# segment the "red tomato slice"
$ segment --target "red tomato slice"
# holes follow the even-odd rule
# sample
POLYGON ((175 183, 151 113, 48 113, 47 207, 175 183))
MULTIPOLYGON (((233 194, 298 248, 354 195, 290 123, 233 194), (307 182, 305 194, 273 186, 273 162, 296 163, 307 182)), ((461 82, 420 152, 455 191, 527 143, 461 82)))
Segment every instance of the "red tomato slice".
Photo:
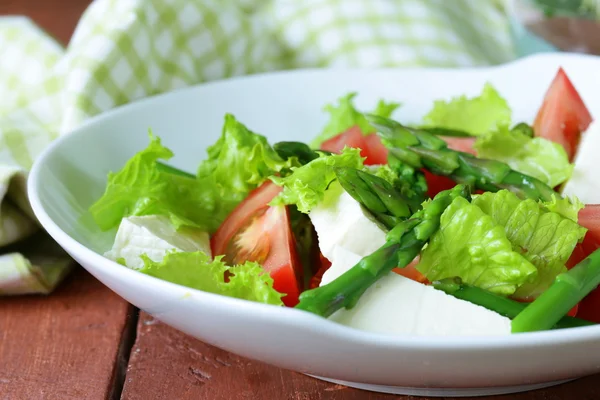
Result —
POLYGON ((378 165, 387 164, 388 150, 381 141, 380 137, 377 134, 373 133, 363 137, 366 145, 366 155, 367 159, 365 161, 365 165, 378 165))
POLYGON ((427 278, 423 275, 416 269, 416 265, 420 262, 420 256, 418 256, 409 264, 403 268, 394 268, 392 271, 397 274, 401 275, 405 277, 421 283, 427 284, 428 282, 427 278))
POLYGON ((579 144, 581 133, 584 132, 592 121, 591 115, 574 86, 562 68, 559 69, 546 94, 535 120, 533 127, 535 136, 539 136, 558 143, 564 147, 570 160, 572 161, 576 153, 579 144))
POLYGON ((579 309, 577 315, 577 317, 593 322, 600 323, 600 289, 597 289, 592 292, 583 300, 579 304, 579 309))
POLYGON ((288 209, 284 206, 268 206, 269 203, 282 189, 269 180, 252 192, 242 203, 236 207, 219 228, 211 240, 212 251, 214 255, 224 255, 224 260, 231 265, 239 264, 247 261, 259 262, 274 280, 273 288, 279 292, 287 294, 281 299, 287 307, 294 307, 298 302, 302 279, 302 268, 297 256, 295 242, 291 229, 288 209))
POLYGON ((320 266, 318 270, 315 274, 311 279, 309 285, 309 289, 313 289, 319 287, 324 274, 331 266, 331 262, 321 254, 319 254, 320 266))
MULTIPOLYGON (((600 248, 600 205, 587 205, 579 212, 579 224, 588 229, 583 242, 577 245, 567 263, 567 268, 572 268, 580 262, 594 251, 600 248)), ((579 310, 576 316, 590 321, 600 323, 600 287, 591 293, 579 303, 579 310)))
POLYGON ((428 186, 428 196, 432 198, 440 192, 446 190, 450 189, 456 186, 456 182, 449 178, 445 176, 436 175, 432 173, 425 169, 422 169, 425 178, 428 186))
POLYGON ((473 147, 474 141, 475 143, 476 138, 472 137, 458 137, 440 136, 440 138, 444 140, 448 144, 448 148, 458 151, 464 152, 476 155, 476 153, 473 147))
POLYGON ((387 150, 377 135, 373 133, 365 136, 358 126, 353 126, 346 131, 322 143, 321 149, 337 153, 341 152, 344 147, 359 148, 361 156, 366 158, 364 165, 387 164, 387 150))
MULTIPOLYGON (((342 151, 344 147, 360 148, 360 149, 365 151, 366 147, 363 134, 358 126, 354 126, 343 132, 326 141, 321 144, 321 149, 333 152, 338 153, 342 151)), ((361 155, 363 155, 361 150, 361 155)))
POLYGON ((588 231, 583 241, 576 246, 571 256, 567 262, 567 267, 571 268, 580 262, 594 251, 600 247, 600 205, 587 205, 579 212, 578 221, 580 225, 588 229, 588 231))

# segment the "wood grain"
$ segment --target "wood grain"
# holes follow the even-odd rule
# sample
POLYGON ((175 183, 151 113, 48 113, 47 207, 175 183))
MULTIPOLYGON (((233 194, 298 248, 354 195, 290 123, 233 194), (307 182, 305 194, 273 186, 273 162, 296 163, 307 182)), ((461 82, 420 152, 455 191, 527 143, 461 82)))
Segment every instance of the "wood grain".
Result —
MULTIPOLYGON (((122 400, 137 400, 170 398, 183 400, 192 399, 243 399, 336 400, 351 400, 428 399, 409 396, 398 396, 367 392, 321 381, 290 371, 279 369, 265 364, 240 357, 203 343, 161 323, 148 314, 141 313, 138 324, 138 335, 132 351, 123 393, 122 400)), ((585 400, 600 399, 600 376, 593 376, 552 388, 519 394, 489 397, 488 400, 561 400, 570 399, 585 400)))
POLYGON ((11 298, 0 298, 0 399, 61 399, 102 399, 111 398, 114 388, 119 388, 122 375, 131 344, 122 340, 126 335, 129 326, 135 326, 135 313, 133 308, 81 268, 78 268, 56 292, 48 296, 23 296, 11 298))

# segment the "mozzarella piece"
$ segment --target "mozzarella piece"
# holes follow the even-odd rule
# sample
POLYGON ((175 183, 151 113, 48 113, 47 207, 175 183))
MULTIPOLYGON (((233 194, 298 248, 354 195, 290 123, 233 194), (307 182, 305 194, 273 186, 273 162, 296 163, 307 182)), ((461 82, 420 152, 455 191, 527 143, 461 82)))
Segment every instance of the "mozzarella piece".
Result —
MULTIPOLYGON (((414 281, 394 273, 389 273, 367 290, 352 309, 340 309, 329 318, 337 322, 357 329, 379 333, 399 335, 450 336, 466 335, 477 336, 507 335, 511 333, 511 320, 485 308, 456 298, 434 288, 414 281)), ((333 252, 332 266, 323 277, 322 285, 329 283, 357 263, 362 257, 338 246, 333 252)))
POLYGON ((600 148, 600 122, 594 121, 590 125, 586 131, 582 136, 578 151, 574 161, 574 167, 572 175, 568 182, 563 187, 562 194, 566 196, 576 196, 585 204, 596 204, 600 203, 600 181, 597 176, 598 169, 598 151, 600 148))
POLYGON ((334 248, 338 246, 350 250, 354 253, 363 256, 371 254, 385 243, 386 232, 357 201, 348 194, 336 180, 325 193, 324 200, 310 211, 309 216, 317 234, 321 252, 327 259, 332 260, 334 248))
POLYGON ((160 262, 168 251, 178 251, 189 252, 202 251, 211 257, 210 241, 208 233, 192 228, 184 228, 177 231, 166 216, 153 216, 129 217, 122 220, 116 235, 112 249, 105 253, 105 257, 115 260, 124 259, 128 268, 139 269, 145 265, 140 257, 144 253, 153 261, 160 262))

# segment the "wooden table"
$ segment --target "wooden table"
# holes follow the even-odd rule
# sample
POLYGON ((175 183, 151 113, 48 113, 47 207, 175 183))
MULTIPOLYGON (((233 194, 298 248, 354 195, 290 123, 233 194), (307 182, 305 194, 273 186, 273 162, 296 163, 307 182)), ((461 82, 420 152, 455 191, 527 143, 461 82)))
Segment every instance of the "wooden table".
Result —
MULTIPOLYGON (((328 399, 344 400, 357 399, 410 399, 410 396, 393 396, 366 392, 326 383, 298 374, 239 357, 200 342, 156 321, 150 316, 137 310, 117 296, 80 268, 52 295, 0 298, 0 400, 73 399, 210 399, 288 399, 295 400, 328 399)), ((90 0, 0 0, 0 14, 27 14, 65 44, 68 40, 80 15, 90 0)), ((496 400, 517 400, 600 399, 600 376, 593 376, 556 387, 523 394, 493 397, 496 400)))

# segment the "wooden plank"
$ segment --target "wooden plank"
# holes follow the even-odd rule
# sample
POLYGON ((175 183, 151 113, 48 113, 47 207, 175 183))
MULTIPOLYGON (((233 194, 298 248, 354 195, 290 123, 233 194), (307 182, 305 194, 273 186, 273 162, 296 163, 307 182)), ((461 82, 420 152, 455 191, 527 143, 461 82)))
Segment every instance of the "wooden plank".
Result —
POLYGON ((111 397, 114 387, 118 392, 131 344, 126 337, 133 337, 136 315, 133 308, 81 268, 78 268, 56 292, 48 296, 25 296, 0 299, 0 399, 102 399, 111 397))
MULTIPOLYGON (((142 400, 151 398, 194 399, 263 399, 267 400, 278 399, 305 400, 319 399, 344 400, 358 400, 417 399, 409 396, 395 396, 368 392, 328 383, 299 374, 240 357, 201 342, 161 323, 148 314, 141 313, 138 324, 138 335, 132 351, 122 398, 124 400, 142 400)), ((600 376, 593 376, 552 388, 521 394, 491 397, 488 400, 535 400, 600 399, 600 376)))

